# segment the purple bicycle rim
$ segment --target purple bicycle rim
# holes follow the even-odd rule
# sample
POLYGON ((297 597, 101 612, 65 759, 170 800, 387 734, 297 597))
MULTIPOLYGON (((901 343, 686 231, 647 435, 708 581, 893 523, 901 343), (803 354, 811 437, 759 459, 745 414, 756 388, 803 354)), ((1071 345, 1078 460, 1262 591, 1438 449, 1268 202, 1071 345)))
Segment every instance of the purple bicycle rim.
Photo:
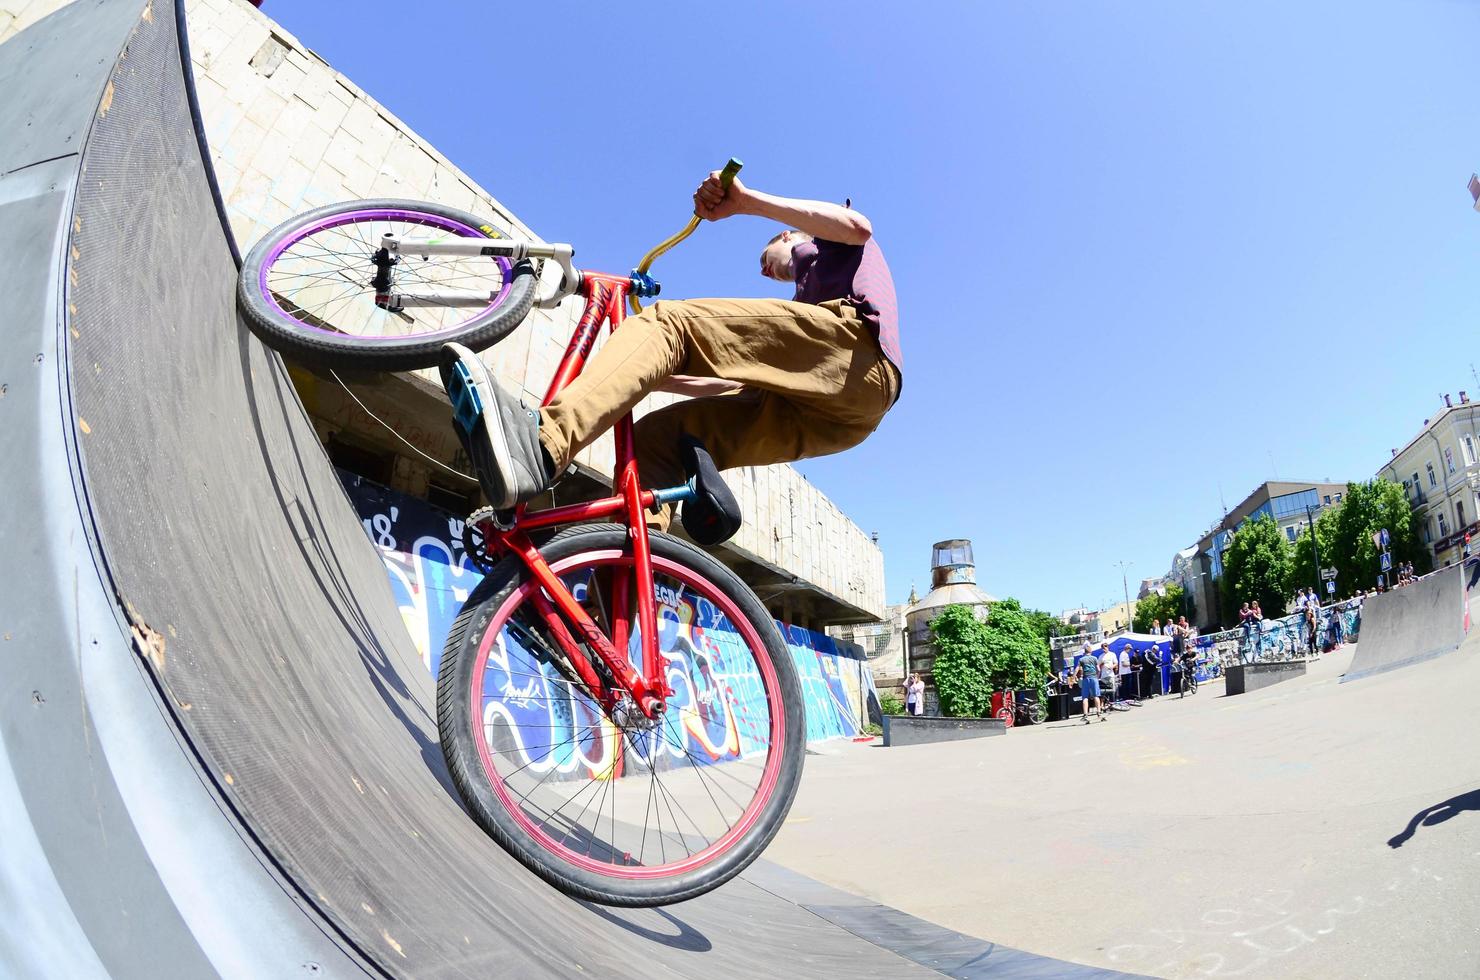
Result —
MULTIPOLYGON (((487 306, 458 322, 435 331, 394 337, 370 337, 346 334, 341 331, 323 329, 298 319, 284 310, 267 286, 268 273, 282 253, 292 246, 321 231, 366 220, 396 220, 436 227, 467 237, 485 238, 489 236, 461 222, 424 212, 401 209, 365 209, 329 215, 289 238, 276 243, 262 267, 259 277, 259 291, 266 302, 292 320, 300 328, 335 337, 352 336, 357 344, 380 344, 420 342, 460 331, 468 322, 497 308, 507 295, 507 289, 499 289, 487 306)), ((507 284, 511 265, 505 257, 492 260, 499 266, 503 281, 507 284)))

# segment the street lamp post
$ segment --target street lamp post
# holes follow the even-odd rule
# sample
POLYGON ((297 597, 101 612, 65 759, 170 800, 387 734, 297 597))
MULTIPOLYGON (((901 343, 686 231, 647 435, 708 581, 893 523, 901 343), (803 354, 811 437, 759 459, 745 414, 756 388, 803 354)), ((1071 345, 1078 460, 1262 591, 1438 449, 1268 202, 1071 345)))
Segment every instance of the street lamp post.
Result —
POLYGON ((1321 585, 1321 567, 1317 540, 1312 517, 1312 507, 1308 503, 1305 508, 1312 541, 1313 552, 1315 564, 1315 570, 1317 577, 1315 585, 1318 601, 1320 597, 1321 585))
POLYGON ((1125 568, 1134 563, 1123 561, 1115 563, 1122 570, 1123 592, 1127 618, 1127 633, 1133 629, 1133 614, 1129 603, 1128 590, 1125 568))

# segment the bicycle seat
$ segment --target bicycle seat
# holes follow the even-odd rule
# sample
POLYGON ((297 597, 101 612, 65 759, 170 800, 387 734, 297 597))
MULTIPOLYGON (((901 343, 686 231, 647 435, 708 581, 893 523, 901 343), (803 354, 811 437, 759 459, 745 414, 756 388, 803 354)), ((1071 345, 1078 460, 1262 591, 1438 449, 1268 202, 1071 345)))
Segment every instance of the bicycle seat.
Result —
POLYGON ((681 459, 689 481, 696 491, 696 495, 682 504, 680 518, 684 530, 693 541, 701 546, 712 547, 730 539, 742 527, 742 514, 738 502, 721 477, 718 469, 703 443, 694 437, 685 435, 681 442, 681 459))

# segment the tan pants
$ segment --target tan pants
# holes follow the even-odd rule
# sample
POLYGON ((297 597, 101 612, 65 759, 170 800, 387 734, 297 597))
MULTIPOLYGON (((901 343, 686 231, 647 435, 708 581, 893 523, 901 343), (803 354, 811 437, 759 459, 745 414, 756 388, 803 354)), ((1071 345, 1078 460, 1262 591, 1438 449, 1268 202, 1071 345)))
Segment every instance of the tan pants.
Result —
POLYGON ((636 453, 644 485, 655 487, 678 485, 684 477, 679 454, 680 435, 686 433, 702 441, 720 469, 786 462, 839 452, 863 441, 874 430, 899 394, 899 374, 882 354, 868 326, 851 306, 838 300, 818 305, 771 299, 706 299, 658 302, 622 324, 576 380, 542 410, 541 441, 560 473, 579 451, 602 434, 664 380, 676 374, 725 379, 745 385, 739 392, 684 401, 643 416, 636 424, 636 453))

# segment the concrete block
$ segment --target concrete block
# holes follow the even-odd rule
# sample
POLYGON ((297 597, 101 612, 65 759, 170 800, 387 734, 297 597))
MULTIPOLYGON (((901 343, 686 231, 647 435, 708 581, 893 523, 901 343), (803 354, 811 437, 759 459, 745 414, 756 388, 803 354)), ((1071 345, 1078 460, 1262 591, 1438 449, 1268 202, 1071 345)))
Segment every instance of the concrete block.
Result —
POLYGON ((1230 696, 1247 693, 1304 675, 1307 669, 1305 661, 1289 661, 1240 665, 1235 665, 1225 669, 1225 694, 1230 696))
POLYGON ((897 715, 892 716, 886 715, 883 720, 883 744, 887 747, 969 739, 1002 735, 1006 734, 1007 729, 1005 721, 993 718, 961 718, 897 715))

